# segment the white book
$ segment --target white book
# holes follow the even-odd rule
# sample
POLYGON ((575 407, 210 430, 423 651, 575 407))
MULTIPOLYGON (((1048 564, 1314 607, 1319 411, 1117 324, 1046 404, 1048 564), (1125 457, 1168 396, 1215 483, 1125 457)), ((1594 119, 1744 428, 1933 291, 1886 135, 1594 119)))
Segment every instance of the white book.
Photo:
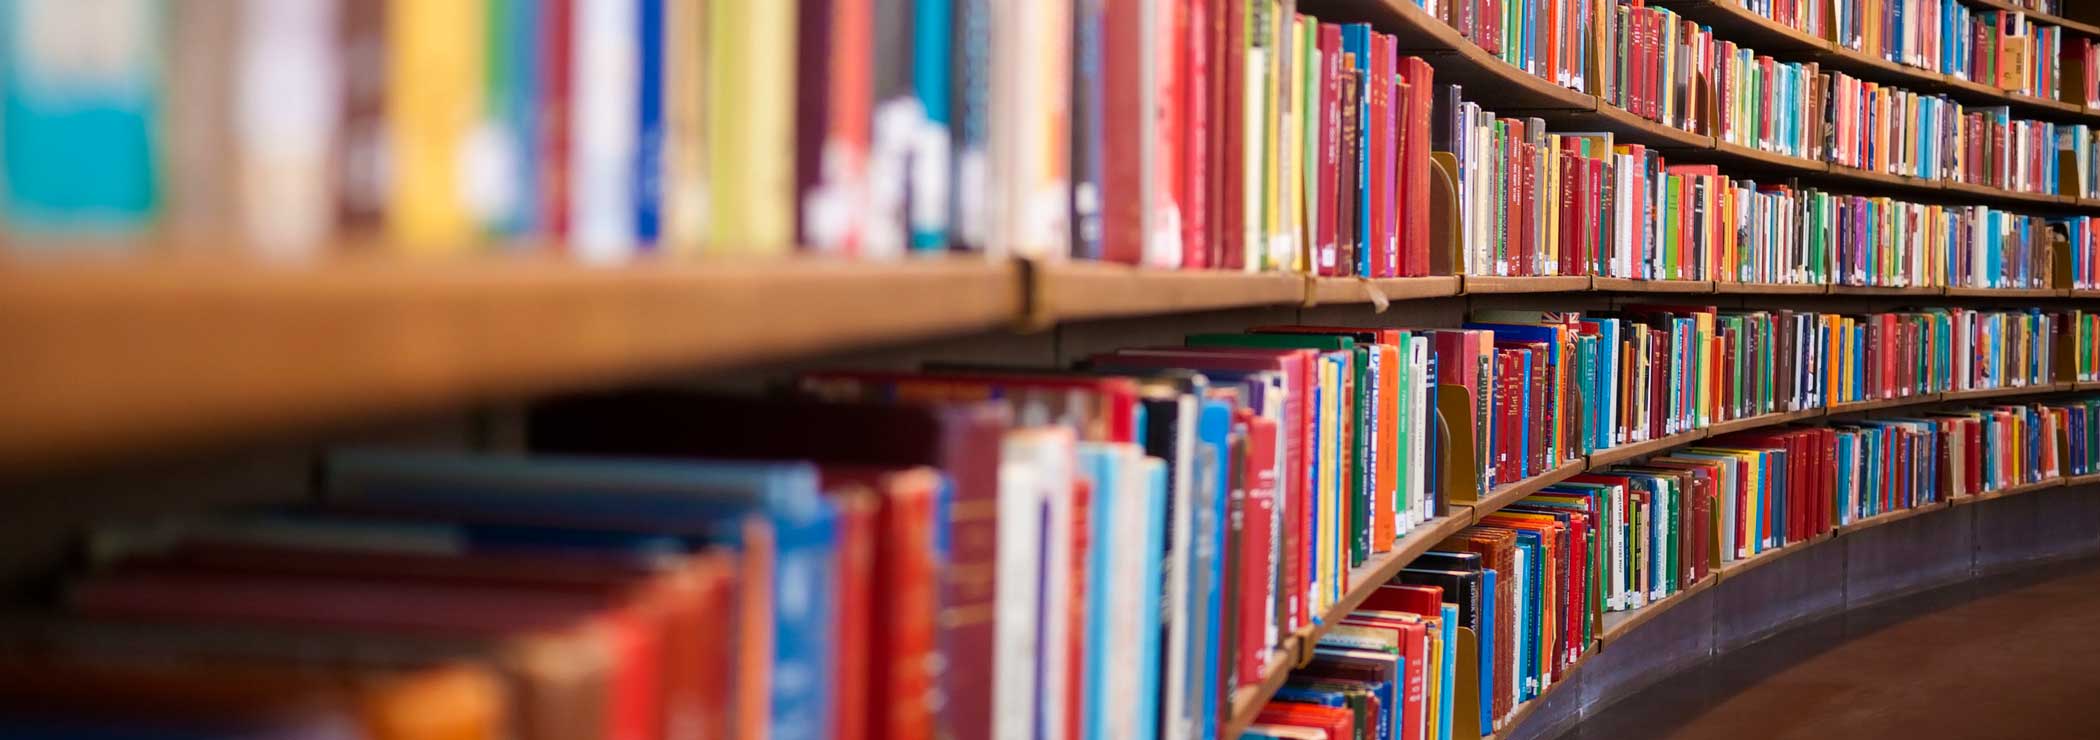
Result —
MULTIPOLYGON (((999 477, 994 644, 995 706, 1005 708, 1034 707, 1038 701, 1037 682, 1040 671, 1037 646, 1041 593, 1038 580, 1042 565, 1040 549, 1046 517, 1044 460, 1070 448, 1071 433, 1063 428, 1039 427, 1012 431, 1003 440, 999 477)), ((1033 714, 1024 710, 994 712, 993 729, 996 737, 1032 737, 1036 732, 1033 714)))
POLYGON ((1159 694, 1165 697, 1163 740, 1191 740, 1193 727, 1187 720, 1195 710, 1187 702, 1195 679, 1190 672, 1190 616, 1183 607, 1189 603, 1193 557, 1192 541, 1195 531, 1193 485, 1198 399, 1185 395, 1178 400, 1174 467, 1169 495, 1171 545, 1167 554, 1166 578, 1167 642, 1164 647, 1167 668, 1159 694))
POLYGON ((572 227, 571 242, 578 256, 588 262, 615 262, 631 256, 635 249, 633 170, 639 124, 638 92, 639 56, 635 31, 639 23, 638 0, 573 0, 573 53, 570 73, 574 79, 589 82, 573 86, 575 99, 569 109, 573 136, 569 162, 574 185, 569 206, 572 227))

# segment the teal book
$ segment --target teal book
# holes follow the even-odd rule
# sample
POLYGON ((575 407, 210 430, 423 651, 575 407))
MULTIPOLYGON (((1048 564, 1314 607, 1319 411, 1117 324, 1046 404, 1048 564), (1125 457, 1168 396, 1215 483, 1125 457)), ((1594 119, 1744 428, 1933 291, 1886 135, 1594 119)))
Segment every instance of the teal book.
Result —
POLYGON ((158 0, 127 0, 112 3, 10 2, 0 5, 0 221, 17 234, 110 236, 135 232, 149 226, 159 207, 159 123, 163 101, 163 11, 158 0))

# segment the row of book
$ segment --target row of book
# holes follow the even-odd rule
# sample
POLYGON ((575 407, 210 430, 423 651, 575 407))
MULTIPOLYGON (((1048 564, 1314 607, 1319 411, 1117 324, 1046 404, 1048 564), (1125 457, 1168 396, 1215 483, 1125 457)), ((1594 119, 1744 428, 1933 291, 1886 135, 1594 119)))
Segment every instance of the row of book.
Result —
POLYGON ((1558 682, 1596 645, 1607 613, 1641 609, 1714 576, 1724 564, 1801 542, 1867 518, 2061 476, 2081 475, 2093 468, 2088 446, 2100 401, 2087 399, 1951 410, 1919 417, 1856 421, 1729 434, 1641 461, 1580 474, 1482 517, 1479 523, 1441 542, 1372 592, 1360 609, 1324 632, 1308 665, 1294 670, 1259 714, 1247 737, 1293 739, 1449 738, 1455 711, 1477 711, 1481 732, 1504 730, 1518 708, 1558 682), (1479 707, 1454 707, 1450 699, 1461 662, 1477 672, 1479 707), (1477 656, 1451 649, 1454 626, 1477 637, 1477 656))
POLYGON ((2068 364, 2074 374, 2075 380, 2082 382, 2100 380, 2100 314, 2076 309, 2064 316, 2063 324, 2071 337, 2068 347, 2073 356, 2068 364))
MULTIPOLYGON (((641 251, 807 251, 865 257, 950 249, 1178 267, 1300 271, 1321 275, 1566 274, 1820 282, 1837 273, 1827 255, 1787 262, 1813 246, 1795 236, 1812 206, 1785 183, 1728 182, 1710 167, 1684 168, 1602 134, 1549 134, 1536 120, 1494 119, 1368 24, 1328 24, 1270 0, 1233 10, 1188 0, 1108 7, 1088 1, 1007 12, 978 0, 803 0, 754 12, 677 0, 390 3, 218 3, 203 13, 165 13, 160 0, 122 0, 110 12, 9 10, 0 33, 55 42, 8 44, 10 80, 0 224, 18 235, 163 233, 179 244, 254 243, 270 253, 310 253, 342 235, 380 235, 415 250, 455 251, 491 243, 555 243, 585 258, 617 259, 641 251), (1426 216, 1433 168, 1451 168, 1464 189, 1464 256, 1447 268, 1426 216), (1690 238, 1708 261, 1672 268, 1667 245, 1690 238), (1528 217, 1509 217, 1494 193, 1529 195, 1528 217), (112 56, 92 77, 76 67, 98 50, 112 56), (794 54, 795 49, 854 49, 853 54, 794 54)), ((2008 118, 1757 56, 1661 8, 1583 5, 1494 28, 1538 29, 1487 44, 1529 69, 1568 67, 1558 79, 1654 119, 1764 149, 1923 177, 2056 193, 2060 165, 2076 191, 2100 181, 2089 130, 2008 118), (1583 53, 1589 34, 1551 36, 1596 17, 1612 53, 1583 53), (1819 101, 1816 106, 1764 105, 1772 96, 1819 101)), ((1436 3, 1436 13, 1510 13, 1522 3, 1436 3)))
MULTIPOLYGON (((1013 735, 1212 738, 1238 689, 1262 680, 1285 637, 1316 622, 1356 587, 1360 568, 1458 501, 1602 450, 1754 415, 1945 390, 2050 382, 2053 317, 2035 312, 1938 310, 1856 316, 1638 305, 1600 314, 1484 310, 1455 330, 1279 326, 1093 355, 1076 368, 938 367, 919 372, 816 372, 776 397, 746 398, 659 392, 557 399, 531 409, 524 455, 348 451, 329 456, 322 501, 167 521, 111 523, 92 537, 91 567, 64 589, 64 620, 0 631, 38 657, 0 691, 0 717, 24 727, 120 728, 342 726, 378 737, 1004 737, 1013 735), (226 667, 242 681, 211 682, 170 664, 226 667), (190 684, 201 699, 174 713, 168 703, 190 684)), ((1638 589, 1668 589, 1674 577, 1627 560, 1638 589)), ((1859 471, 1872 471, 1887 440, 1864 436, 1859 471)), ((1768 536, 1742 514, 1721 531, 1768 536)), ((1477 624, 1436 609, 1437 629, 1477 624)), ((1884 477, 1856 484, 1878 502, 1884 477)))
MULTIPOLYGON (((1466 100, 1454 85, 1443 92, 1453 111, 1445 144, 1464 155, 1455 160, 1462 229, 1461 271, 1479 275, 1594 275, 1640 279, 1721 280, 1726 282, 1914 286, 2043 287, 2053 285, 2057 233, 2085 236, 2083 216, 2058 223, 1983 206, 1944 206, 1848 195, 1726 178, 1715 166, 1674 164, 1645 146, 1618 144, 1609 132, 1552 132, 1538 119, 1502 118, 1466 100)), ((2078 264, 2090 262, 2092 251, 2081 242, 2067 242, 2078 264)))
POLYGON ((2100 108, 2100 90, 2093 87, 2100 61, 2093 39, 2065 33, 2065 28, 2031 18, 2025 11, 1973 7, 1958 0, 1735 0, 1740 6, 1765 17, 1870 56, 2040 98, 2100 108))

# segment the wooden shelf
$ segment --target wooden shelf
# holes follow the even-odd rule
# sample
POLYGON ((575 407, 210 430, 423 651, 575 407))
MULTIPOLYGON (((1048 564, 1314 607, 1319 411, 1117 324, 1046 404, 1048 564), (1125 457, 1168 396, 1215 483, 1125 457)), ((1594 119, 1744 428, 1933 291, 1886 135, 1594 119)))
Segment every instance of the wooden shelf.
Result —
POLYGON ((2024 13, 2028 16, 2029 20, 2058 26, 2090 36, 2100 36, 2100 27, 2072 20, 2059 16, 2025 8, 2004 0, 1963 0, 1968 4, 1983 8, 2012 11, 2024 13))
POLYGON ((1843 535, 1863 529, 1870 528, 1917 516, 1950 506, 1950 502, 1945 500, 1919 506, 1891 511, 1857 520, 1851 523, 1838 526, 1835 530, 1836 535, 1843 535))
POLYGON ((1019 271, 1008 260, 946 259, 863 265, 813 260, 643 264, 599 269, 551 260, 490 258, 457 261, 365 260, 294 268, 218 262, 37 263, 0 265, 0 386, 9 394, 0 428, 0 467, 29 468, 78 463, 135 450, 168 451, 258 439, 274 432, 335 425, 474 402, 631 381, 654 375, 1001 327, 1013 321, 1023 302, 1019 271))
POLYGON ((1948 402, 1979 400, 2011 396, 2043 394, 2069 391, 2074 388, 2074 384, 2066 382, 2032 386, 2022 386, 1954 391, 1941 394, 1940 400, 1948 402))
POLYGON ((1473 515, 1472 523, 1477 523, 1479 517, 1492 513, 1548 487, 1565 481, 1569 478, 1582 473, 1586 468, 1585 461, 1576 458, 1542 474, 1500 485, 1492 489, 1486 497, 1470 505, 1473 515))
POLYGON ((1754 148, 1717 139, 1712 157, 1722 160, 1722 164, 1732 164, 1777 169, 1793 175, 1822 174, 1829 172, 1825 162, 1754 148))
POLYGON ((1427 277, 1374 279, 1356 278, 1308 278, 1303 306, 1309 307, 1317 305, 1379 303, 1381 298, 1386 301, 1414 300, 1455 296, 1460 293, 1460 278, 1453 276, 1431 276, 1427 277))
MULTIPOLYGON (((1810 409, 1761 415, 1632 445, 1623 445, 1591 455, 1588 459, 1571 461, 1547 473, 1496 487, 1486 498, 1471 504, 1452 504, 1450 512, 1411 533, 1389 553, 1381 555, 1352 571, 1350 595, 1320 617, 1322 624, 1333 624, 1364 600, 1359 591, 1366 593, 1412 559, 1452 534, 1525 497, 1579 473, 1731 431, 1775 426, 1845 411, 1810 409), (1383 574, 1377 581, 1362 579, 1383 574)), ((1608 643, 1693 593, 1783 557, 1849 533, 1928 513, 1952 505, 1944 502, 1869 518, 1798 542, 1719 565, 1709 577, 1681 592, 1633 612, 1607 614, 1603 633, 1608 643)), ((1235 691, 1227 737, 1236 737, 1259 711, 1294 664, 1294 659, 1273 656, 1261 686, 1235 691)), ((1277 649, 1278 656, 1299 656, 1317 642, 1320 629, 1314 627, 1286 639, 1277 649)), ((1870 402, 1855 406, 1878 408, 1938 403, 1939 393, 1870 402)), ((2065 479, 2057 478, 1990 496, 1999 497, 2065 484, 2065 479)), ((1515 727, 1538 702, 1537 698, 1518 709, 1505 727, 1515 727)), ((2030 394, 2047 393, 2064 383, 2042 388, 2017 389, 2030 394)), ((2074 480, 2100 484, 2100 473, 2074 480)))
POLYGON ((1060 322, 1266 306, 1301 305, 1305 299, 1305 280, 1301 275, 1286 273, 1255 273, 1213 270, 1162 270, 1093 262, 1061 262, 1030 264, 1029 279, 1032 302, 1027 313, 1029 325, 1044 326, 1060 322))
POLYGON ((1997 499, 2010 497, 2065 485, 2065 479, 2058 477, 2015 485, 1974 495, 1953 498, 1953 505, 1971 505, 1997 499))
POLYGON ((1606 277, 1592 277, 1592 290, 1600 292, 1629 292, 1652 293, 1694 294, 1713 293, 1716 284, 1712 281, 1672 280, 1640 280, 1606 277))
POLYGON ((1377 554, 1350 572, 1350 589, 1312 625, 1287 638, 1272 653, 1266 664, 1263 680, 1256 686, 1244 687, 1232 693, 1232 705, 1220 738, 1237 738, 1257 717, 1261 708, 1286 679, 1291 668, 1310 653, 1311 646, 1344 615, 1351 613, 1381 585, 1393 577, 1410 562, 1443 540, 1471 524, 1470 507, 1455 506, 1446 515, 1424 522, 1398 541, 1389 552, 1377 554))
POLYGON ((1787 284, 1745 283, 1725 281, 1715 281, 1715 292, 1719 294, 1751 294, 1820 295, 1829 293, 1829 286, 1822 284, 1787 284))
POLYGON ((2067 290, 2052 288, 1992 288, 1970 287, 1949 287, 1944 289, 1947 296, 1958 297, 1997 298, 2040 298, 2063 297, 2068 295, 2067 290))
POLYGON ((1939 287, 1919 286, 1872 286, 1832 285, 1828 292, 1832 295, 1873 296, 1938 296, 1944 294, 1944 289, 1939 287))
POLYGON ((1548 276, 1526 277, 1466 276, 1463 279, 1463 293, 1472 294, 1547 293, 1586 291, 1590 289, 1591 278, 1587 276, 1548 276))
POLYGON ((1874 399, 1836 404, 1827 408, 1826 415, 1830 416, 1879 410, 1901 406, 1935 403, 1940 400, 1940 394, 1935 393, 1893 398, 1874 399))
POLYGON ((1817 408, 1785 412, 1777 412, 1721 422, 1706 427, 1707 437, 1715 437, 1739 431, 1787 424, 1800 420, 1824 415, 1824 409, 1817 408))
POLYGON ((1702 428, 1669 435, 1641 442, 1617 446, 1594 452, 1589 456, 1589 466, 1594 469, 1658 453, 1665 450, 1705 438, 1708 434, 1706 429, 1702 428))
POLYGON ((1701 592, 1711 589, 1720 579, 1718 570, 1668 596, 1652 601, 1646 605, 1632 610, 1605 613, 1602 617, 1602 624, 1599 633, 1601 643, 1607 646, 1661 613, 1701 592))

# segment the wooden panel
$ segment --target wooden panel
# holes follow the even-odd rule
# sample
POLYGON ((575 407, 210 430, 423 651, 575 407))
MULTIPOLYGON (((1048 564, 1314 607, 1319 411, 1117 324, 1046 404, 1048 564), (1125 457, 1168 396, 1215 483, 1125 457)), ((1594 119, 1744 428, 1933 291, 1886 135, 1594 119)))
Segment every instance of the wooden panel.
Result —
POLYGON ((1427 277, 1374 279, 1360 278, 1308 278, 1304 304, 1309 306, 1358 303, 1381 304, 1385 302, 1454 296, 1459 293, 1460 278, 1453 276, 1431 276, 1427 277))
POLYGON ((1728 572, 1715 590, 1714 640, 1716 653, 1733 650, 1790 627, 1843 609, 1844 555, 1843 547, 1826 541, 1788 548, 1782 557, 1771 558, 1767 566, 1728 572))
POLYGON ((1262 306, 1298 305, 1304 302, 1305 280, 1297 274, 1194 270, 1160 270, 1091 262, 1065 262, 1031 265, 1029 322, 1034 325, 1080 320, 1216 310, 1262 306))
POLYGON ((1016 316, 1021 303, 1019 272, 1011 262, 958 258, 861 265, 817 260, 653 264, 596 268, 555 261, 490 258, 449 262, 371 260, 292 268, 240 263, 17 264, 0 267, 0 389, 0 467, 82 462, 143 449, 179 450, 258 439, 268 434, 566 389, 635 381, 678 371, 705 369, 1004 326, 1016 316))

